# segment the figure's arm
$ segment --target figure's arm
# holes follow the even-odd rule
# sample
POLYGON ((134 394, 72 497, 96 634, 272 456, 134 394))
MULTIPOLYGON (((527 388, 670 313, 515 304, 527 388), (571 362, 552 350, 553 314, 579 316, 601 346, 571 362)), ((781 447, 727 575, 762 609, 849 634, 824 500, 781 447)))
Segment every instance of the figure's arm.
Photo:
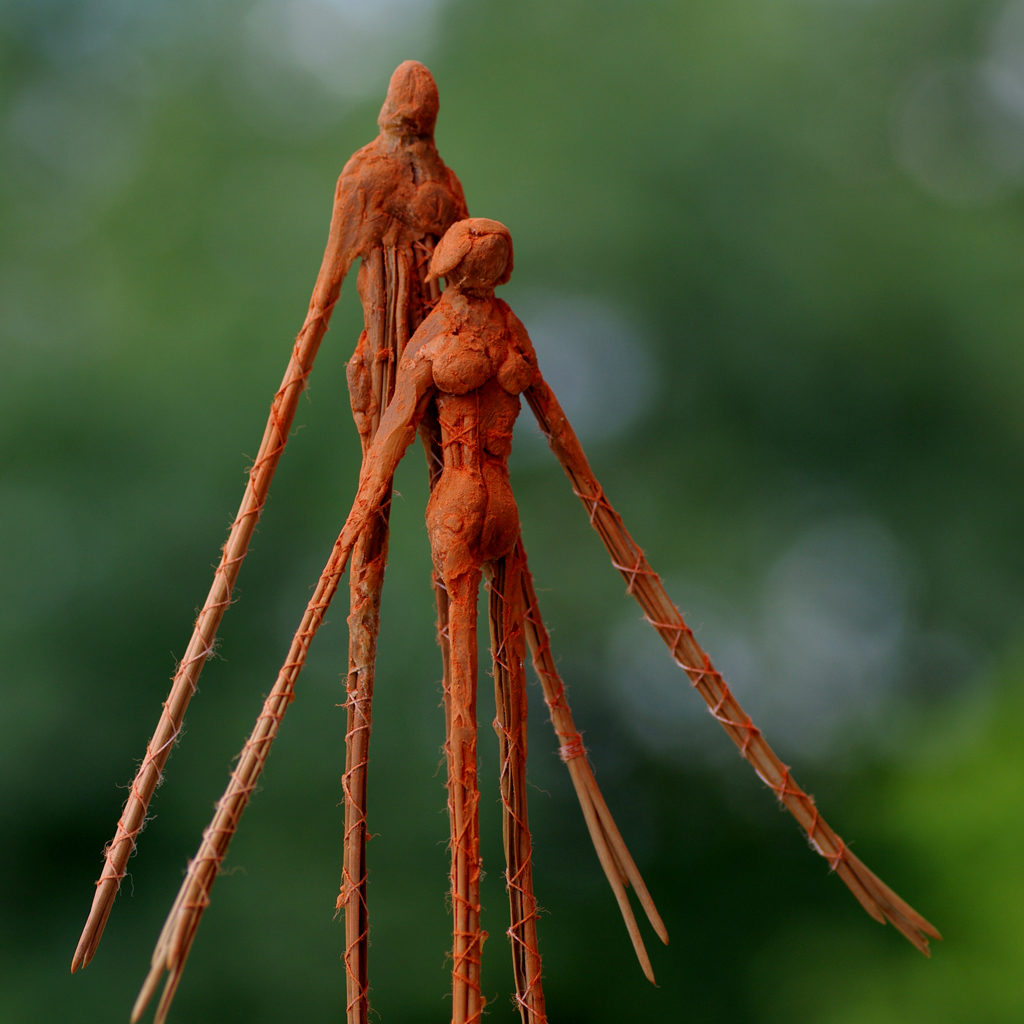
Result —
POLYGON ((551 389, 539 374, 524 394, 552 450, 563 467, 611 557, 612 562, 627 582, 627 592, 637 600, 650 624, 662 638, 673 657, 746 760, 802 827, 815 851, 825 858, 870 915, 880 922, 890 921, 913 945, 928 956, 928 938, 941 938, 938 931, 858 860, 820 814, 812 797, 802 790, 733 695, 725 681, 697 642, 674 603, 605 495, 591 469, 579 441, 551 389))
POLYGON ((338 298, 343 281, 356 258, 364 254, 373 232, 376 213, 370 194, 373 182, 370 159, 364 150, 355 154, 344 167, 336 185, 327 243, 310 302, 307 324, 326 313, 327 317, 338 298))
POLYGON ((104 861, 91 908, 72 962, 72 971, 86 965, 94 955, 135 844, 145 822, 149 803, 162 775, 163 768, 182 727, 183 719, 206 660, 212 650, 219 624, 231 600, 233 588, 266 499, 276 467, 288 438, 295 412, 345 276, 373 228, 368 210, 364 151, 359 152, 345 167, 336 187, 329 238, 303 326, 298 334, 283 380, 274 397, 260 447, 249 473, 243 497, 227 538, 208 595, 196 619, 190 640, 177 669, 153 734, 133 782, 114 835, 104 852, 104 861))
POLYGON ((399 365, 394 394, 383 415, 373 440, 363 460, 358 489, 350 512, 339 538, 339 544, 351 546, 372 514, 378 509, 385 497, 398 464, 414 438, 433 393, 433 372, 429 358, 418 349, 417 337, 423 331, 422 326, 410 343, 399 365))

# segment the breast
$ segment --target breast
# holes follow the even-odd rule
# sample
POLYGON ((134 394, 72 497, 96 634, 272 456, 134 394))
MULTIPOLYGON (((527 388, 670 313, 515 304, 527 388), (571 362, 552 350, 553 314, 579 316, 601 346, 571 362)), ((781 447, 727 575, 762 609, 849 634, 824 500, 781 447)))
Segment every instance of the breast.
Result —
POLYGON ((533 383, 535 370, 517 350, 510 348, 498 371, 497 378, 499 384, 508 394, 517 396, 533 383))
POLYGON ((442 391, 450 394, 461 395, 481 388, 495 374, 495 364, 484 343, 469 333, 462 332, 447 336, 430 354, 435 385, 442 391))

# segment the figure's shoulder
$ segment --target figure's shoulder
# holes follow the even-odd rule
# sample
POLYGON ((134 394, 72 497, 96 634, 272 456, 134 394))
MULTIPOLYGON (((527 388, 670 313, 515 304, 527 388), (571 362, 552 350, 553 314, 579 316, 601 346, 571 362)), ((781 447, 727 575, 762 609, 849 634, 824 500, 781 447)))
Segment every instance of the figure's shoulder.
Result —
POLYGON ((495 298, 496 305, 502 316, 510 342, 530 362, 536 365, 536 355, 530 338, 526 328, 523 323, 504 300, 495 298))
POLYGON ((459 179, 447 165, 443 165, 447 183, 448 190, 453 199, 454 213, 454 221, 466 219, 469 215, 462 185, 459 179))
POLYGON ((344 165, 337 183, 337 193, 339 197, 346 192, 353 192, 358 190, 367 191, 387 186, 389 177, 394 174, 394 168, 382 148, 379 137, 355 152, 344 165))
POLYGON ((376 139, 354 152, 345 163, 339 177, 339 182, 346 179, 356 177, 361 173, 373 156, 376 139))
POLYGON ((503 322, 504 349, 497 375, 498 382, 507 393, 514 395, 519 395, 534 383, 539 372, 535 353, 527 331, 522 323, 503 300, 495 299, 495 310, 503 322))
POLYGON ((453 333, 450 317, 442 301, 439 301, 416 329, 406 346, 402 359, 430 359, 435 352, 437 340, 453 333))

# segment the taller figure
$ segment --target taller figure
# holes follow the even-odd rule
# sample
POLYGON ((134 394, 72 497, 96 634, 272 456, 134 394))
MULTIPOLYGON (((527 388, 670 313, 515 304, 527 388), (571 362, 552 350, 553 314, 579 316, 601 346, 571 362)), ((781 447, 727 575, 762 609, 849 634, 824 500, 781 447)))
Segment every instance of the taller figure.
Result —
MULTIPOLYGON (((351 407, 365 457, 393 392, 398 362, 411 336, 439 298, 438 284, 426 280, 434 247, 449 226, 467 215, 462 186, 437 153, 433 135, 439 104, 436 84, 426 66, 409 60, 394 72, 378 120, 380 136, 353 156, 339 177, 329 240, 321 275, 354 252, 363 258, 356 282, 363 308, 364 327, 347 370, 351 407)), ((368 522, 354 550, 350 581, 349 650, 347 683, 346 769, 343 778, 345 821, 342 879, 336 906, 345 913, 345 955, 348 1021, 363 1024, 368 1015, 368 915, 366 885, 366 783, 381 593, 387 553, 389 501, 385 501, 378 515, 368 522)), ((427 423, 423 433, 433 485, 440 459, 436 428, 427 423)), ((442 638, 447 618, 447 594, 434 582, 442 638)))
MULTIPOLYGON (((299 333, 283 380, 274 398, 262 442, 208 593, 112 839, 108 844, 92 907, 73 959, 72 971, 87 964, 94 954, 168 756, 176 740, 247 550, 293 422, 295 410, 349 268, 358 257, 363 260, 356 280, 366 323, 347 371, 352 409, 365 454, 393 390, 395 369, 406 342, 440 295, 436 282, 425 283, 434 244, 452 223, 468 216, 462 186, 438 155, 433 135, 439 104, 437 88, 429 69, 417 61, 405 61, 394 71, 378 120, 380 135, 349 158, 337 182, 328 241, 305 320, 299 333)), ((340 905, 346 910, 346 958, 349 1008, 366 1019, 365 774, 381 584, 387 544, 388 502, 361 535, 352 560, 345 811, 345 853, 340 905)), ((439 617, 444 621, 447 600, 439 590, 439 617)), ((423 429, 429 444, 430 424, 423 429)))

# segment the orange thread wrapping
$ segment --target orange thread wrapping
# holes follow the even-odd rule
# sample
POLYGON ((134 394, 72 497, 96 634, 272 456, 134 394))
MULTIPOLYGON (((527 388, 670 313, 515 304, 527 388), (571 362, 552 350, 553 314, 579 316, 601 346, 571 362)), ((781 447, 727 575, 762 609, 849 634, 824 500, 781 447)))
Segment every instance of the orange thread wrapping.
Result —
POLYGON ((585 756, 585 749, 582 738, 579 733, 567 738, 559 748, 559 755, 562 761, 567 763, 573 759, 585 756))

